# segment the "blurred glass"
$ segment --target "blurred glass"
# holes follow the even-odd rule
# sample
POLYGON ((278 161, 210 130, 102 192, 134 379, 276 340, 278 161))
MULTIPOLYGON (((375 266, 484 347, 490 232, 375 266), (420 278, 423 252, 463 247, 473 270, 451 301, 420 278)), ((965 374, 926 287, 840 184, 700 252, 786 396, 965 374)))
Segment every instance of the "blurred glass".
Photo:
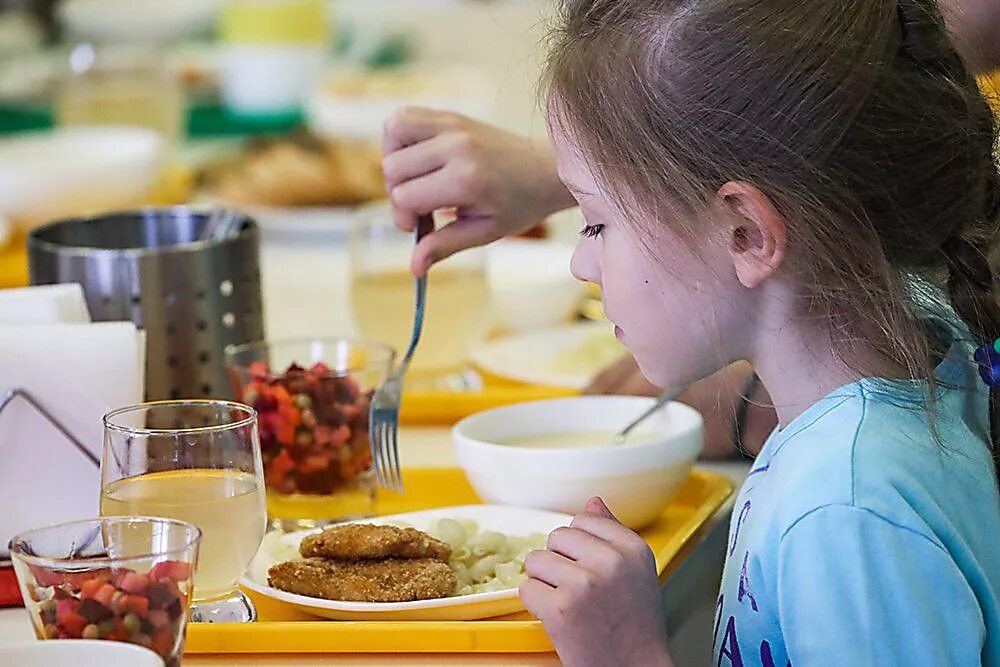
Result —
POLYGON ((162 135, 169 146, 176 146, 181 134, 184 117, 184 101, 181 83, 168 67, 161 53, 156 48, 127 46, 102 46, 84 43, 74 47, 70 53, 56 96, 55 111, 58 124, 63 126, 86 125, 132 125, 154 129, 162 135))
MULTIPOLYGON (((414 278, 409 267, 414 242, 413 234, 400 231, 394 226, 390 209, 384 204, 360 211, 352 228, 350 244, 351 271, 350 288, 351 305, 358 328, 366 339, 382 342, 403 353, 408 347, 414 319, 414 278)), ((409 371, 418 382, 422 379, 432 382, 443 377, 459 375, 466 367, 473 347, 482 340, 489 327, 490 293, 486 270, 486 253, 479 248, 457 254, 432 268, 428 276, 426 309, 422 335, 409 371)))

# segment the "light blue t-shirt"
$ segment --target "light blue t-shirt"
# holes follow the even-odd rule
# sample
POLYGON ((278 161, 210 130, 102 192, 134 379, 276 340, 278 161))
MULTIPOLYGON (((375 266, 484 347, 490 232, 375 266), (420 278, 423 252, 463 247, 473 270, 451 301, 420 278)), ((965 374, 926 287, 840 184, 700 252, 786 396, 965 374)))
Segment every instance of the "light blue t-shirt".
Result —
POLYGON ((924 390, 911 381, 863 380, 835 391, 768 438, 735 503, 714 632, 714 665, 811 666, 1000 666, 1000 502, 988 438, 987 388, 979 381, 968 344, 954 342, 936 375, 950 387, 940 389, 935 440, 924 410, 924 390))

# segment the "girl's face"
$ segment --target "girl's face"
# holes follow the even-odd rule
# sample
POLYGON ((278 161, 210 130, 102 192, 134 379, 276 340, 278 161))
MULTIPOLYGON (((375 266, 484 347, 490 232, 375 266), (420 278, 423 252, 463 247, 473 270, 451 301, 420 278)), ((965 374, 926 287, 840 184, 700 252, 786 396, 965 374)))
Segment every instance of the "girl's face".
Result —
POLYGON ((746 347, 748 313, 723 232, 725 225, 715 225, 711 219, 689 220, 686 224, 697 225, 700 235, 696 249, 660 221, 642 223, 624 216, 597 181, 579 149, 552 124, 551 132, 560 177, 581 207, 586 224, 572 261, 572 272, 578 279, 600 285, 606 317, 615 325, 615 334, 634 356, 646 378, 660 387, 679 387, 706 376, 741 356, 746 347), (720 230, 713 239, 712 229, 720 230))

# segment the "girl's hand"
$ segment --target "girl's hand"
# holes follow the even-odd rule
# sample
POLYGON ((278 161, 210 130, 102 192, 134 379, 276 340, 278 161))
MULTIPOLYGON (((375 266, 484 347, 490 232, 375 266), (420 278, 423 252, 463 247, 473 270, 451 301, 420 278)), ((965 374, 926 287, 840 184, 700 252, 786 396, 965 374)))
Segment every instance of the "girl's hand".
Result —
POLYGON ((576 204, 559 179, 549 146, 537 146, 525 139, 454 113, 407 106, 399 110, 385 123, 383 147, 383 169, 398 228, 412 230, 417 216, 445 208, 456 208, 457 221, 425 237, 414 251, 411 268, 420 276, 434 263, 460 250, 485 244, 532 227, 554 212, 576 204))
POLYGON ((520 586, 520 596, 526 608, 542 622, 563 663, 569 667, 638 665, 649 667, 672 665, 666 642, 666 627, 654 557, 645 541, 618 521, 600 498, 593 498, 588 502, 585 512, 574 519, 570 527, 557 529, 550 534, 547 550, 531 552, 525 562, 526 571, 531 578, 520 586))

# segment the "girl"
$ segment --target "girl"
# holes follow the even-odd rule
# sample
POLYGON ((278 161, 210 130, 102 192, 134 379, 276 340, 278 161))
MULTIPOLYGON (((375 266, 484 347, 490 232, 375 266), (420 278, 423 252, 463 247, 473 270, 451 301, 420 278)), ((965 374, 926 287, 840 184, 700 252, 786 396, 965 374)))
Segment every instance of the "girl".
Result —
MULTIPOLYGON (((961 60, 947 41, 940 14, 930 0, 684 0, 572 0, 566 3, 553 42, 548 71, 548 119, 560 177, 582 209, 587 223, 571 267, 578 277, 600 284, 609 319, 649 380, 663 387, 689 383, 741 358, 751 361, 775 405, 780 423, 757 458, 735 505, 717 610, 714 650, 719 665, 1000 665, 1000 501, 993 457, 1000 426, 991 384, 1000 388, 999 314, 987 255, 1000 223, 1000 181, 993 160, 995 121, 961 60)), ((547 550, 531 554, 521 596, 528 609, 543 621, 564 663, 571 665, 671 665, 652 555, 640 537, 622 527, 596 498, 570 527, 553 532, 547 550)), ((390 125, 386 169, 389 182, 441 178, 409 146, 433 135, 428 126, 401 133, 390 125)), ((460 245, 493 223, 473 210, 460 211, 460 224, 437 232, 440 243, 460 245)), ((392 188, 404 227, 421 206, 407 206, 408 191, 392 188)), ((427 244, 413 260, 419 272, 434 258, 427 244)))

